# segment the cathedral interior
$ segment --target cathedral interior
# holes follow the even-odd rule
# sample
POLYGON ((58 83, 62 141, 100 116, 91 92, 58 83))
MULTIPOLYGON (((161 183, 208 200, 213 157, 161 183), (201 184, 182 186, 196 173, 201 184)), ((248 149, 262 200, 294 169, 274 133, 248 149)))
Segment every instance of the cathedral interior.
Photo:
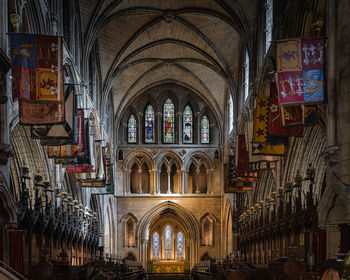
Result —
POLYGON ((0 279, 300 279, 350 279, 350 0, 0 0, 0 279))

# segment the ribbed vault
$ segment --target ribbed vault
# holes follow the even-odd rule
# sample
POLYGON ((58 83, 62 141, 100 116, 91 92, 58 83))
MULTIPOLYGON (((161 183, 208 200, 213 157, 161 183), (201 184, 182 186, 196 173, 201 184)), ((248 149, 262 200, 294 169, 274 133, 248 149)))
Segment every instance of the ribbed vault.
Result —
MULTIPOLYGON (((215 109, 217 115, 223 118, 225 107, 225 97, 228 93, 237 99, 237 90, 236 85, 239 77, 240 55, 243 49, 251 50, 252 35, 256 27, 257 1, 229 0, 224 1, 178 0, 171 1, 149 0, 117 0, 91 1, 83 2, 81 6, 85 43, 83 58, 83 69, 87 72, 91 51, 95 45, 98 51, 100 67, 102 106, 112 97, 115 116, 122 110, 134 96, 140 94, 152 84, 158 84, 168 80, 173 80, 188 87, 192 88, 206 99, 215 109)), ((88 77, 88 72, 83 75, 88 77)))

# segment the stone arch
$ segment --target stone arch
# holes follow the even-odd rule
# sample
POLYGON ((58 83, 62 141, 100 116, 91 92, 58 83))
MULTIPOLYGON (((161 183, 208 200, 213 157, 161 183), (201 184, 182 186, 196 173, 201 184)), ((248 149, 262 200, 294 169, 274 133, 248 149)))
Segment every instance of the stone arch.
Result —
POLYGON ((220 221, 212 214, 213 213, 207 212, 200 218, 201 234, 201 246, 214 246, 215 234, 215 223, 220 221))
POLYGON ((144 150, 137 150, 133 152, 129 153, 123 162, 123 168, 125 169, 129 169, 135 164, 133 163, 143 164, 141 163, 146 163, 149 169, 149 170, 153 170, 155 168, 155 164, 152 157, 149 153, 144 150))
POLYGON ((169 165, 170 169, 173 164, 177 165, 176 166, 177 170, 181 170, 183 167, 183 163, 181 159, 178 154, 170 150, 167 150, 167 151, 160 153, 157 157, 155 161, 155 166, 157 170, 160 170, 165 160, 167 161, 167 165, 169 165), (170 160, 167 160, 167 158, 170 158, 170 160))
POLYGON ((223 242, 224 250, 225 254, 229 254, 233 252, 236 249, 234 245, 237 239, 235 238, 234 233, 234 223, 233 219, 234 213, 232 200, 232 196, 228 195, 224 198, 223 216, 223 242))
POLYGON ((136 231, 138 220, 138 218, 133 214, 129 212, 130 213, 125 214, 121 219, 120 222, 122 222, 124 226, 124 247, 135 247, 136 245, 136 231))
POLYGON ((199 163, 203 163, 208 170, 214 169, 215 167, 213 159, 210 155, 204 152, 200 151, 193 151, 184 157, 183 161, 184 163, 184 168, 186 172, 188 172, 191 164, 193 161, 194 160, 198 162, 199 163))
POLYGON ((215 143, 213 144, 221 143, 221 141, 223 133, 223 129, 221 124, 218 120, 216 116, 213 112, 210 107, 206 106, 205 106, 199 111, 199 115, 198 122, 199 123, 198 130, 199 138, 198 136, 199 142, 200 144, 201 142, 201 138, 200 123, 203 117, 206 116, 209 120, 210 132, 209 139, 209 143, 215 143))
MULTIPOLYGON (((206 180, 206 192, 209 193, 213 193, 214 191, 214 186, 213 186, 215 166, 212 157, 208 154, 204 152, 200 151, 194 151, 187 155, 184 159, 184 163, 185 185, 185 192, 190 192, 191 176, 190 171, 191 164, 193 164, 197 171, 201 170, 203 165, 205 169, 206 174, 204 180, 206 180)), ((203 191, 205 192, 205 188, 203 191)), ((193 193, 193 188, 192 191, 193 193)))
POLYGON ((129 106, 123 113, 123 114, 120 119, 120 121, 117 125, 117 131, 119 131, 118 136, 119 134, 119 140, 118 138, 119 143, 128 144, 128 138, 127 140, 128 132, 128 122, 131 115, 135 115, 134 116, 136 120, 136 127, 137 133, 136 137, 136 141, 135 145, 140 143, 140 133, 141 119, 140 114, 137 109, 132 106, 129 106))
POLYGON ((336 198, 340 200, 344 204, 345 208, 344 215, 349 221, 350 219, 350 206, 346 199, 348 196, 345 189, 341 186, 336 184, 332 184, 332 185, 326 188, 320 199, 318 207, 319 213, 319 226, 322 228, 326 226, 327 224, 328 215, 330 210, 333 206, 334 201, 336 198))
MULTIPOLYGON (((147 263, 147 244, 150 240, 149 231, 152 224, 160 215, 167 213, 171 213, 177 216, 180 221, 182 222, 184 227, 189 234, 187 235, 192 239, 188 241, 191 247, 191 254, 190 258, 192 262, 198 261, 198 248, 197 244, 200 236, 200 229, 199 224, 194 215, 188 210, 184 207, 174 202, 170 201, 166 201, 151 209, 146 212, 140 221, 137 228, 137 239, 139 250, 140 260, 145 268, 147 263)), ((192 267, 193 263, 191 263, 192 267)))

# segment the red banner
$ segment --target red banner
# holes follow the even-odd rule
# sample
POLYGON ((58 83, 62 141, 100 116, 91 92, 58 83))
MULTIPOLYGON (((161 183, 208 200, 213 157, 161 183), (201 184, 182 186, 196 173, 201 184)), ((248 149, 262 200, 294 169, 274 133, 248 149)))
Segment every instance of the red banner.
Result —
POLYGON ((237 157, 237 165, 236 170, 237 172, 244 171, 248 171, 248 154, 246 146, 245 137, 245 135, 238 135, 238 141, 237 148, 238 146, 237 157))
POLYGON ((19 120, 21 124, 38 125, 43 124, 50 125, 64 122, 64 108, 62 75, 63 65, 62 50, 63 40, 61 37, 53 36, 26 34, 15 33, 10 34, 11 44, 12 74, 12 93, 13 99, 19 99, 19 120))
POLYGON ((281 110, 282 126, 284 127, 295 126, 299 126, 303 125, 302 109, 301 106, 286 106, 280 108, 281 110))
POLYGON ((282 122, 282 118, 280 112, 280 108, 278 105, 278 99, 276 86, 274 83, 270 83, 270 101, 269 122, 269 133, 270 135, 279 136, 289 136, 302 137, 303 135, 303 126, 299 125, 291 127, 282 127, 281 122, 282 122))
POLYGON ((86 166, 81 166, 71 167, 67 168, 67 172, 73 173, 82 172, 94 172, 94 167, 93 165, 90 165, 86 166))
POLYGON ((277 60, 278 96, 280 105, 285 105, 298 104, 308 102, 312 103, 324 101, 325 95, 324 55, 325 57, 324 42, 324 38, 300 38, 298 39, 280 40, 277 44, 277 60))

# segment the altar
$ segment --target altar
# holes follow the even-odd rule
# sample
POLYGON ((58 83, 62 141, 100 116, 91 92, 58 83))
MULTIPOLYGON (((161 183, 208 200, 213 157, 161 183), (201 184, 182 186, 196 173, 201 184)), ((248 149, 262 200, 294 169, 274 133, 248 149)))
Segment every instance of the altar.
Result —
POLYGON ((149 264, 148 270, 153 273, 183 273, 189 270, 189 262, 184 260, 153 260, 155 261, 150 261, 149 264))

